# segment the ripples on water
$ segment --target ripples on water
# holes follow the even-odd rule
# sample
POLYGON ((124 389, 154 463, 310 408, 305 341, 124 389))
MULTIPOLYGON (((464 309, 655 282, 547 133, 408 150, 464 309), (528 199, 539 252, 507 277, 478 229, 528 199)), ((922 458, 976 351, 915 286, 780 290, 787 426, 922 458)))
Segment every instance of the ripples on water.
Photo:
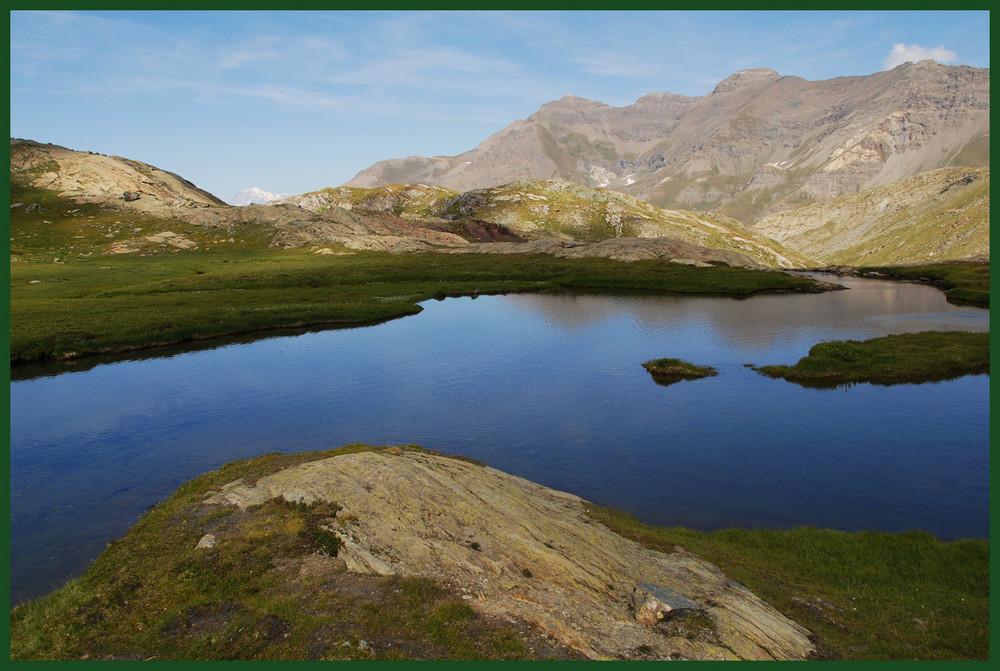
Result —
POLYGON ((11 383, 12 600, 40 595, 81 570, 111 538, 120 536, 147 507, 163 499, 184 481, 227 462, 273 451, 293 452, 326 449, 357 441, 378 444, 414 443, 479 459, 500 469, 631 512, 647 522, 710 529, 728 526, 788 527, 803 524, 844 529, 925 529, 943 538, 988 535, 988 376, 932 384, 817 390, 759 376, 743 364, 794 363, 818 341, 933 329, 988 330, 988 311, 950 306, 940 292, 921 285, 851 280, 852 290, 813 296, 760 296, 753 299, 520 295, 429 301, 420 315, 365 328, 316 332, 157 358, 100 365, 86 371, 11 383), (666 355, 718 368, 718 377, 661 387, 639 365, 666 355))

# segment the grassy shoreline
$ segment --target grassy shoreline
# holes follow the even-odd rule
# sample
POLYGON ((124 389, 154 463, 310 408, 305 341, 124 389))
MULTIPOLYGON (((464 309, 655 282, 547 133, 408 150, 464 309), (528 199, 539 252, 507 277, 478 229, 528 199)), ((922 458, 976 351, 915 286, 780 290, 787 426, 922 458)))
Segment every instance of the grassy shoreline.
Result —
MULTIPOLYGON (((529 633, 477 615, 446 588, 424 579, 339 574, 337 590, 316 590, 296 576, 294 557, 323 551, 321 540, 311 531, 332 515, 330 504, 307 506, 272 502, 246 513, 226 512, 225 518, 207 519, 200 503, 207 493, 241 476, 248 481, 303 462, 351 452, 424 448, 416 446, 380 447, 356 444, 324 452, 266 455, 229 464, 182 485, 175 494, 142 517, 123 539, 112 542, 82 577, 51 594, 11 609, 11 659, 307 659, 316 654, 315 642, 331 632, 338 645, 324 647, 321 657, 335 659, 372 659, 373 651, 359 648, 359 640, 394 640, 393 651, 383 650, 381 659, 496 659, 565 658, 566 650, 531 651, 540 641, 529 633), (211 562, 195 545, 206 523, 241 525, 247 541, 220 548, 211 562)), ((645 525, 619 511, 588 505, 587 515, 620 535, 662 552, 689 551, 705 558, 814 633, 822 659, 986 659, 989 655, 989 543, 985 540, 938 541, 926 533, 853 533, 807 528, 778 531, 729 529, 710 533, 645 525)))
POLYGON ((241 250, 189 252, 141 257, 104 257, 59 264, 20 261, 11 265, 11 363, 66 359, 96 354, 117 353, 261 331, 314 326, 361 325, 417 313, 421 301, 449 296, 573 290, 649 291, 673 294, 745 297, 764 292, 817 292, 815 282, 776 271, 756 271, 726 267, 700 268, 653 261, 618 262, 607 259, 562 259, 545 256, 458 255, 436 254, 395 255, 382 252, 360 252, 343 256, 320 256, 298 251, 246 249, 241 250))
POLYGON ((988 262, 955 261, 934 264, 895 266, 861 267, 856 270, 860 276, 888 277, 898 279, 930 281, 944 291, 949 301, 959 304, 968 304, 980 307, 988 307, 990 300, 990 270, 988 262))

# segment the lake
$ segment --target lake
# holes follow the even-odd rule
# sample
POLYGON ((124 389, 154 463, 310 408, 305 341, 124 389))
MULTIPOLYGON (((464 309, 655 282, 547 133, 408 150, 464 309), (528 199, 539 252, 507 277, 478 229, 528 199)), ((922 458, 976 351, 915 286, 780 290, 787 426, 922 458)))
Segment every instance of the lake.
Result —
POLYGON ((11 381, 11 603, 42 595, 82 572, 112 538, 121 537, 148 507, 168 497, 181 483, 230 461, 267 453, 323 450, 354 442, 417 445, 472 457, 494 467, 632 514, 649 523, 709 530, 733 526, 779 528, 807 525, 847 530, 925 530, 940 538, 989 537, 989 376, 981 375, 928 384, 810 389, 759 375, 745 365, 795 363, 815 342, 928 330, 989 331, 989 310, 949 305, 940 291, 917 283, 837 278, 849 290, 816 295, 773 295, 743 299, 693 297, 527 294, 428 301, 420 314, 367 327, 300 333, 151 358, 115 361, 83 370, 11 381), (718 376, 660 387, 639 364, 659 357, 676 357, 718 369, 718 376))

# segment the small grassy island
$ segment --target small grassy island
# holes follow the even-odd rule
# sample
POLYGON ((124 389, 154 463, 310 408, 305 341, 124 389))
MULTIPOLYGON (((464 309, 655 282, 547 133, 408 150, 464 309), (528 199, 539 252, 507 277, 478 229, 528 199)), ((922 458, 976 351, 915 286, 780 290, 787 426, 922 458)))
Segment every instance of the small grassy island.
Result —
POLYGON ((674 358, 660 358, 643 363, 642 365, 650 374, 657 383, 666 386, 682 380, 693 380, 717 375, 717 370, 708 366, 699 366, 674 358))
POLYGON ((808 355, 794 365, 771 365, 754 368, 759 372, 773 378, 781 378, 807 386, 836 386, 855 383, 871 383, 885 385, 945 380, 971 374, 989 373, 989 333, 947 332, 921 332, 886 336, 864 341, 834 341, 819 343, 811 348, 808 355))

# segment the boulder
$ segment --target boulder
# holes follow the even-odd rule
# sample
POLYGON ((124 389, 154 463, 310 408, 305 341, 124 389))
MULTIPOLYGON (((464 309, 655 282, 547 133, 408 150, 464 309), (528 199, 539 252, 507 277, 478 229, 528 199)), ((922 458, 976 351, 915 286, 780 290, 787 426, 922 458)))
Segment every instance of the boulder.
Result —
POLYGON ((704 607, 685 596, 667 587, 640 582, 633 588, 632 601, 636 620, 645 624, 654 626, 665 620, 697 611, 705 611, 704 607))

